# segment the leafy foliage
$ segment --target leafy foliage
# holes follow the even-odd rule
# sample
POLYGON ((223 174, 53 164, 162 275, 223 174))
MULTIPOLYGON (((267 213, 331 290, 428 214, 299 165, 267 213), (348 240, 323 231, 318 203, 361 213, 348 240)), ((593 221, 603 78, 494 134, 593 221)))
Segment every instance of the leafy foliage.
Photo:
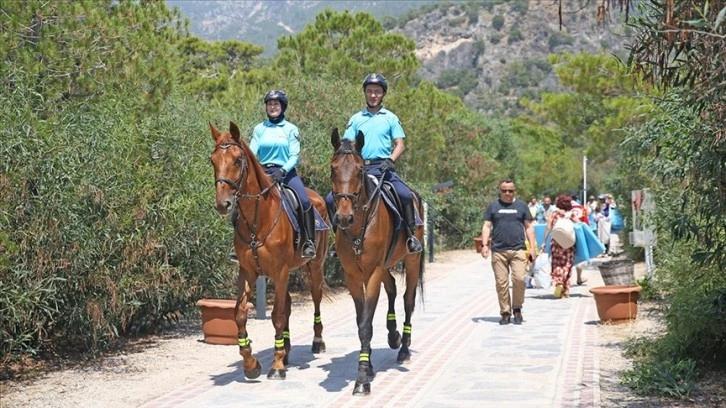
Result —
POLYGON ((414 54, 415 44, 401 34, 385 33, 382 24, 366 13, 349 14, 347 11, 340 13, 327 9, 317 15, 315 23, 306 27, 300 34, 281 38, 278 42, 279 55, 273 64, 282 75, 322 75, 329 72, 343 78, 362 78, 370 72, 388 73, 389 84, 398 84, 403 87, 411 81, 420 64, 414 54))

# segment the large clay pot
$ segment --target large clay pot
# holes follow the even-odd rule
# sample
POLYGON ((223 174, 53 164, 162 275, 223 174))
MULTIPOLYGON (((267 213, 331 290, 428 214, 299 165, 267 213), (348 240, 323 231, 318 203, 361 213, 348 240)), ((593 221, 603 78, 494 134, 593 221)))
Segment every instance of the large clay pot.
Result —
POLYGON ((202 318, 202 327, 205 343, 224 345, 238 345, 237 332, 238 334, 234 313, 234 309, 236 301, 232 299, 201 299, 196 303, 200 307, 202 318))
POLYGON ((618 324, 627 323, 635 319, 637 315, 637 303, 642 287, 635 285, 609 285, 589 289, 593 293, 597 308, 598 314, 602 323, 607 323, 618 324))

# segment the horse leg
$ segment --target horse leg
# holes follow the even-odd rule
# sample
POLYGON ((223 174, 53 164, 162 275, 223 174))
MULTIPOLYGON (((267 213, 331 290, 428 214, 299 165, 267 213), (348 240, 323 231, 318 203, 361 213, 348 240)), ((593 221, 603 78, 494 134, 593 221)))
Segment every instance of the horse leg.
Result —
POLYGON ((238 278, 238 295, 235 307, 235 319, 238 330, 238 338, 239 352, 243 360, 243 370, 246 378, 254 379, 260 376, 262 369, 261 364, 257 358, 253 356, 251 345, 251 341, 248 336, 246 328, 247 318, 247 304, 250 297, 251 287, 248 279, 255 279, 251 277, 245 278, 244 273, 240 267, 238 278))
POLYGON ((278 275, 278 279, 274 280, 275 286, 275 300, 272 312, 272 322, 275 329, 275 349, 273 362, 267 376, 268 379, 283 380, 286 378, 286 369, 284 363, 286 353, 284 336, 283 332, 287 324, 287 304, 289 297, 288 286, 289 274, 289 270, 283 268, 278 275))
POLYGON ((321 353, 326 351, 326 346, 322 336, 323 328, 320 306, 322 299, 324 283, 324 261, 325 257, 318 257, 306 264, 303 268, 310 278, 310 287, 311 295, 314 305, 314 322, 313 326, 314 334, 311 351, 315 354, 321 353))
POLYGON ((388 309, 386 319, 386 325, 388 332, 388 344, 391 349, 398 349, 401 344, 401 334, 396 330, 397 328, 395 309, 395 300, 397 295, 397 291, 395 279, 391 274, 390 271, 386 271, 383 283, 388 299, 388 309))
POLYGON ((404 271, 406 278, 406 289, 404 295, 404 304, 405 320, 403 326, 403 335, 401 347, 398 354, 397 363, 403 363, 409 361, 411 356, 409 348, 411 341, 412 330, 411 321, 415 306, 416 296, 416 292, 420 283, 423 288, 423 260, 424 258, 422 253, 407 255, 404 260, 404 271))
POLYGON ((372 324, 373 319, 380 292, 382 267, 377 267, 372 276, 368 281, 366 285, 367 289, 363 298, 363 302, 360 313, 356 313, 361 317, 358 320, 358 332, 361 345, 358 368, 358 375, 352 395, 369 395, 371 388, 370 383, 374 376, 371 360, 371 342, 373 329, 372 324))
POLYGON ((288 290, 286 298, 286 309, 285 313, 286 319, 285 327, 283 331, 284 345, 285 351, 285 355, 283 359, 283 363, 286 367, 289 362, 289 357, 291 346, 291 340, 290 333, 289 324, 291 313, 291 307, 292 299, 288 290))

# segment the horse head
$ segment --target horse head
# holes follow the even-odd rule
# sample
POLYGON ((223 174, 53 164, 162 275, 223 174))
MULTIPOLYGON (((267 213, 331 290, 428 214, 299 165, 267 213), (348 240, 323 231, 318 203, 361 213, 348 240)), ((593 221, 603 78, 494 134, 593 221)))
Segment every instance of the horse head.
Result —
POLYGON ((216 189, 215 208, 220 215, 227 215, 236 203, 237 199, 242 193, 253 194, 271 186, 271 180, 267 176, 247 144, 240 136, 240 129, 234 122, 230 122, 229 131, 221 132, 210 122, 210 129, 215 146, 210 158, 214 171, 216 189))
POLYGON ((336 127, 331 134, 331 143, 334 148, 334 154, 331 163, 331 172, 332 190, 337 210, 332 221, 342 230, 348 229, 354 220, 354 212, 358 209, 364 190, 364 162, 360 153, 364 144, 364 136, 362 132, 357 133, 355 142, 345 139, 341 139, 336 127))

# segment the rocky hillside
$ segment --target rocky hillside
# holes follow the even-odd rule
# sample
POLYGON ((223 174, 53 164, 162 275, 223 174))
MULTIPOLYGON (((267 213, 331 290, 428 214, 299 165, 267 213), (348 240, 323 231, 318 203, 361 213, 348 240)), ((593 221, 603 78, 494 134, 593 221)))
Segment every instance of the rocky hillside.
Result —
POLYGON ((424 78, 436 82, 438 86, 461 96, 469 106, 482 110, 504 110, 512 112, 518 98, 525 96, 534 97, 543 90, 557 88, 557 82, 547 58, 551 53, 607 52, 622 58, 625 54, 627 28, 618 22, 623 17, 613 12, 608 24, 598 24, 595 17, 597 2, 582 2, 570 0, 564 2, 563 27, 559 26, 558 7, 553 1, 531 1, 487 2, 453 3, 422 7, 418 15, 406 21, 400 20, 392 29, 414 39, 417 46, 416 52, 423 65, 420 73, 424 78))
POLYGON ((263 46, 265 49, 264 56, 273 56, 277 49, 277 39, 284 35, 293 35, 303 30, 306 25, 315 21, 315 16, 326 8, 330 8, 336 11, 367 12, 380 19, 395 18, 408 11, 419 7, 438 2, 433 0, 364 1, 328 0, 324 1, 304 0, 238 0, 234 1, 224 0, 166 0, 169 7, 178 7, 185 16, 191 20, 190 29, 193 34, 205 40, 222 40, 235 39, 263 46))
POLYGON ((532 1, 522 0, 452 1, 378 1, 364 2, 342 1, 187 1, 167 0, 169 6, 178 6, 184 15, 191 19, 191 32, 205 39, 237 39, 265 46, 268 57, 275 51, 277 38, 282 35, 293 35, 315 20, 315 15, 327 7, 337 10, 364 11, 372 14, 382 21, 387 29, 399 32, 414 40, 417 46, 416 52, 422 62, 421 76, 460 97, 471 107, 483 111, 517 113, 517 99, 523 97, 535 97, 544 90, 555 89, 558 85, 547 57, 553 53, 605 52, 624 58, 628 31, 621 23, 622 15, 611 11, 609 22, 599 25, 595 17, 598 2, 583 0, 563 0, 563 27, 559 26, 558 5, 551 0, 532 1))

